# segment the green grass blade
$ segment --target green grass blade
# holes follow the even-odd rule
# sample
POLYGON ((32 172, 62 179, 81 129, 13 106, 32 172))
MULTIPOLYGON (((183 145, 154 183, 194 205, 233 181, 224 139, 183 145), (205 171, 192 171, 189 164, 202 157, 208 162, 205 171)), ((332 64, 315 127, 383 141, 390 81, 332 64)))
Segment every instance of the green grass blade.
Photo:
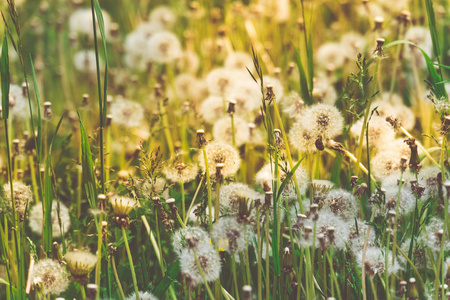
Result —
MULTIPOLYGON (((101 9, 98 0, 93 0, 94 7, 102 39, 103 44, 103 48, 105 59, 105 70, 103 86, 103 101, 102 108, 103 110, 101 123, 102 127, 104 127, 106 122, 107 104, 106 106, 107 100, 108 77, 108 60, 106 40, 106 36, 105 32, 104 21, 101 9)), ((100 86, 100 81, 99 84, 100 86)))
MULTIPOLYGON (((38 117, 37 130, 37 137, 33 134, 34 140, 35 138, 36 151, 37 157, 37 161, 40 162, 42 150, 42 119, 40 107, 40 95, 36 77, 34 66, 32 58, 30 53, 30 62, 33 82, 36 99, 38 109, 37 110, 38 117)), ((30 112, 31 124, 33 133, 34 133, 35 132, 35 128, 33 120, 33 115, 31 102, 30 97, 28 92, 28 99, 30 112)))
POLYGON ((430 33, 433 45, 433 50, 434 54, 439 61, 440 59, 440 49, 437 31, 434 8, 433 7, 433 2, 430 0, 426 0, 425 3, 428 17, 430 33))
POLYGON ((78 113, 80 125, 81 140, 82 162, 82 172, 83 182, 87 198, 91 208, 96 208, 97 194, 96 183, 94 171, 94 167, 92 158, 92 154, 90 149, 88 137, 87 135, 79 113, 78 113))
POLYGON ((165 293, 170 286, 173 282, 176 282, 176 279, 181 270, 180 265, 180 261, 178 258, 170 267, 166 272, 165 276, 162 279, 152 292, 158 299, 163 299, 165 294, 165 293))
POLYGON ((9 65, 8 48, 8 44, 6 32, 3 40, 1 56, 0 63, 1 88, 2 96, 2 117, 5 121, 9 116, 9 100, 10 80, 9 65))
POLYGON ((448 96, 443 83, 442 85, 442 77, 439 75, 434 66, 434 63, 425 51, 419 47, 415 44, 411 42, 403 40, 399 40, 388 44, 383 48, 386 49, 396 45, 402 44, 406 44, 411 45, 416 47, 421 51, 424 58, 427 64, 427 69, 435 92, 438 99, 448 99, 448 96))
POLYGON ((293 45, 293 46, 295 53, 296 61, 297 65, 300 75, 299 81, 300 83, 301 95, 304 101, 309 105, 313 103, 311 96, 309 92, 308 84, 303 64, 301 60, 299 52, 297 48, 293 45))
POLYGON ((50 251, 52 247, 52 226, 53 222, 52 217, 52 205, 54 194, 53 196, 52 175, 52 169, 51 158, 53 142, 55 137, 56 136, 61 124, 64 117, 64 114, 62 115, 57 125, 54 136, 50 144, 46 160, 44 175, 44 199, 43 203, 44 223, 43 229, 44 243, 44 248, 46 252, 50 251))

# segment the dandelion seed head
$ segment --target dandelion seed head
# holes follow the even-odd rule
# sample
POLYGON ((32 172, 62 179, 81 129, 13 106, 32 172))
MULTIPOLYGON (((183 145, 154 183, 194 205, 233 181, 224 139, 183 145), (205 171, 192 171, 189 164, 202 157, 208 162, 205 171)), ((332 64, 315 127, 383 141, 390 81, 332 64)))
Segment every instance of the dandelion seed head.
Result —
MULTIPOLYGON (((260 108, 261 102, 261 92, 258 86, 252 80, 247 77, 242 76, 242 78, 236 81, 226 94, 227 99, 232 99, 236 101, 236 112, 238 115, 245 116, 250 112, 260 108)), ((237 74, 244 75, 239 73, 237 74)))
MULTIPOLYGON (((96 58, 95 51, 93 50, 82 50, 77 52, 74 56, 73 60, 74 64, 76 70, 83 73, 96 74, 97 70, 96 62, 96 58)), ((103 69, 104 63, 102 59, 100 57, 100 68, 103 69)))
POLYGON ((199 227, 195 226, 188 226, 178 230, 173 234, 172 239, 172 246, 175 253, 180 256, 183 250, 185 250, 189 248, 186 242, 185 237, 190 236, 198 241, 198 245, 205 243, 209 243, 210 238, 207 232, 199 227))
MULTIPOLYGON (((366 250, 365 260, 367 263, 365 268, 369 267, 369 270, 365 270, 374 275, 379 274, 383 274, 385 271, 385 253, 380 249, 376 247, 368 247, 366 250)), ((394 259, 394 264, 390 263, 388 269, 388 274, 394 274, 398 272, 400 268, 399 264, 397 259, 394 259)), ((356 256, 356 261, 361 269, 362 268, 363 260, 362 262, 363 250, 361 250, 356 256)), ((388 261, 392 263, 392 255, 389 251, 388 257, 388 261)))
MULTIPOLYGON (((327 243, 330 243, 329 236, 328 227, 334 227, 334 237, 332 244, 334 249, 340 250, 341 249, 345 249, 345 247, 349 237, 349 226, 347 222, 332 212, 327 210, 321 210, 319 213, 319 217, 316 223, 316 230, 317 234, 323 234, 326 239, 328 239, 327 243)), ((313 227, 315 223, 310 219, 305 223, 313 227)), ((316 245, 319 245, 319 241, 316 234, 316 245)))
POLYGON ((234 52, 229 54, 225 60, 224 65, 225 68, 230 69, 234 69, 241 70, 247 72, 247 68, 251 71, 254 69, 252 57, 247 53, 237 51, 239 52, 234 52))
MULTIPOLYGON (((369 227, 366 223, 358 219, 357 220, 357 228, 354 220, 350 220, 348 224, 349 231, 349 235, 348 239, 349 243, 349 247, 352 253, 356 255, 364 248, 365 241, 369 227)), ((371 228, 368 241, 368 246, 371 247, 375 245, 375 229, 371 228)))
POLYGON ((225 111, 223 101, 223 97, 216 95, 211 95, 205 99, 202 103, 200 107, 200 112, 206 122, 210 124, 214 124, 217 120, 224 116, 225 116, 225 111))
POLYGON ((218 254, 212 245, 208 243, 199 244, 199 246, 195 251, 200 265, 198 265, 193 252, 191 249, 186 249, 181 251, 180 258, 180 266, 182 272, 187 272, 193 280, 199 283, 203 283, 200 268, 201 267, 207 282, 211 282, 219 278, 221 270, 221 264, 220 259, 218 254))
MULTIPOLYGON (((273 93, 275 95, 275 99, 278 101, 282 100, 284 96, 284 88, 282 83, 278 78, 268 75, 264 75, 263 78, 264 91, 264 95, 266 95, 268 90, 267 87, 272 85, 273 93)), ((260 81, 258 78, 258 85, 254 84, 257 86, 260 86, 260 81)))
POLYGON ((345 59, 346 48, 342 44, 334 42, 329 42, 320 46, 317 51, 315 57, 316 61, 320 68, 325 69, 329 68, 331 65, 335 69, 341 68, 344 63, 345 59))
POLYGON ((143 123, 144 115, 144 110, 141 104, 124 98, 121 96, 117 96, 111 104, 110 111, 114 123, 123 126, 127 128, 139 127, 143 123))
MULTIPOLYGON (((370 148, 374 147, 378 149, 390 141, 395 140, 395 133, 385 120, 385 118, 376 116, 372 116, 371 120, 370 120, 368 128, 369 134, 368 133, 369 141, 369 146, 370 148)), ((363 120, 358 120, 351 128, 351 132, 355 137, 358 142, 361 134, 362 124, 363 126, 363 120)), ((366 145, 366 133, 365 131, 363 141, 363 145, 366 145)))
MULTIPOLYGON (((271 191, 272 182, 274 179, 273 173, 275 169, 273 164, 268 163, 262 167, 258 172, 255 177, 255 182, 264 187, 264 186, 268 185, 271 191)), ((297 169, 295 173, 300 193, 303 194, 305 193, 308 186, 309 180, 309 176, 307 171, 301 164, 297 169)), ((295 187, 291 180, 285 187, 283 191, 283 195, 295 193, 295 187)), ((286 178, 286 174, 283 169, 279 167, 280 174, 279 178, 282 183, 286 178)), ((282 166, 289 171, 290 167, 285 168, 286 167, 282 166)), ((293 162, 294 166, 297 162, 293 162)), ((290 179, 293 180, 293 178, 290 179)))
MULTIPOLYGON (((29 205, 34 201, 32 192, 31 187, 21 182, 17 181, 13 181, 14 200, 15 208, 15 212, 19 214, 24 219, 26 207, 29 205)), ((3 186, 5 198, 6 198, 8 207, 12 207, 12 201, 11 194, 10 183, 5 183, 3 186)))
POLYGON ((179 161, 175 161, 163 168, 163 172, 166 178, 171 181, 181 183, 189 182, 195 179, 197 175, 198 171, 198 166, 193 164, 185 164, 179 161))
POLYGON ((250 199, 249 205, 255 200, 259 198, 259 194, 254 190, 247 185, 240 183, 232 183, 225 185, 220 188, 220 211, 222 215, 234 215, 239 213, 240 198, 250 199))
POLYGON ((334 105, 338 97, 337 98, 337 93, 333 85, 327 78, 323 77, 315 77, 313 81, 314 81, 314 87, 312 93, 313 97, 316 102, 330 105, 334 105))
POLYGON ((371 159, 371 169, 373 173, 376 177, 383 178, 383 177, 395 174, 399 174, 400 160, 402 156, 401 154, 395 151, 391 150, 379 152, 371 159))
POLYGON ((234 86, 235 82, 235 76, 238 72, 239 75, 241 71, 234 70, 222 68, 217 68, 212 70, 207 74, 206 78, 206 82, 210 93, 214 95, 218 95, 222 96, 227 95, 231 91, 234 86))
MULTIPOLYGON (((441 240, 436 233, 444 228, 444 224, 443 220, 436 217, 432 217, 428 224, 425 226, 425 230, 422 230, 417 242, 427 248, 429 248, 436 253, 440 251, 441 244, 441 240)), ((450 243, 445 235, 444 240, 444 251, 450 250, 450 243)))
POLYGON ((151 12, 149 16, 149 21, 152 22, 158 23, 163 27, 166 29, 171 29, 176 22, 177 18, 175 14, 172 10, 172 9, 166 6, 162 5, 155 7, 151 12))
POLYGON ((317 138, 313 129, 312 124, 306 123, 303 119, 304 114, 298 118, 298 122, 294 123, 289 133, 289 139, 292 145, 299 151, 304 153, 308 153, 313 152, 317 150, 315 143, 317 138))
MULTIPOLYGON (((91 40, 94 39, 93 27, 92 12, 90 8, 81 8, 74 11, 69 18, 69 27, 70 33, 79 36, 88 36, 91 40)), ((105 33, 107 40, 111 38, 110 31, 111 25, 112 23, 110 15, 105 11, 102 10, 102 14, 104 23, 105 33)), ((98 23, 98 19, 96 16, 97 32, 97 37, 101 37, 101 34, 98 23)))
MULTIPOLYGON (((413 211, 415 207, 415 197, 411 190, 407 188, 401 188, 400 195, 398 207, 399 216, 403 216, 413 211)), ((396 207, 399 194, 399 188, 396 184, 394 185, 386 185, 382 187, 386 190, 385 194, 386 204, 386 210, 392 209, 396 210, 396 207)))
MULTIPOLYGON (((52 205, 52 210, 51 214, 52 218, 52 233, 53 237, 60 237, 62 232, 63 236, 67 233, 71 224, 69 213, 69 209, 62 203, 59 204, 59 215, 58 212, 58 204, 56 200, 53 200, 52 205), (58 215, 60 218, 62 227, 60 227, 59 222, 58 215)), ((39 235, 42 235, 43 218, 42 201, 32 207, 29 214, 29 226, 33 232, 39 235)))
POLYGON ((36 263, 30 274, 31 283, 35 285, 42 285, 43 290, 44 294, 59 295, 64 292, 68 288, 69 284, 69 280, 68 275, 64 267, 57 261, 50 259, 43 259, 36 263))
POLYGON ((222 217, 214 224, 213 229, 211 235, 216 242, 219 246, 227 251, 232 254, 241 252, 245 250, 250 242, 251 229, 249 225, 244 224, 237 221, 235 216, 231 216, 229 217, 222 217))
POLYGON ((283 101, 280 102, 281 107, 284 113, 288 114, 290 118, 299 118, 305 109, 305 104, 303 100, 297 92, 293 91, 286 95, 285 94, 283 101))
MULTIPOLYGON (((11 84, 9 94, 9 112, 10 116, 17 120, 24 120, 29 118, 29 113, 28 100, 24 95, 23 91, 21 87, 13 84, 11 84)), ((1 97, 1 91, 0 94, 1 97)), ((1 103, 0 106, 1 109, 1 103)))
MULTIPOLYGON (((222 171, 224 177, 229 177, 234 175, 238 170, 241 162, 238 151, 233 147, 227 144, 216 142, 211 142, 206 145, 205 148, 209 169, 210 174, 214 174, 218 163, 223 163, 224 167, 222 171)), ((199 157, 199 164, 201 168, 205 171, 206 170, 204 156, 202 153, 199 157)))
POLYGON ((332 189, 329 193, 325 201, 325 207, 330 210, 336 215, 347 221, 353 220, 357 213, 357 201, 354 195, 349 192, 342 189, 332 189))
MULTIPOLYGON (((230 117, 227 116, 216 121, 213 128, 213 135, 216 141, 222 143, 232 145, 233 143, 233 134, 230 117)), ((234 126, 235 146, 238 147, 249 141, 249 132, 247 122, 238 116, 234 116, 234 126)))
POLYGON ((325 139, 333 138, 341 134, 343 127, 344 120, 341 114, 337 108, 333 106, 325 104, 316 104, 307 109, 304 114, 303 122, 311 124, 313 133, 316 137, 320 135, 325 139))
MULTIPOLYGON (((142 300, 158 300, 158 298, 149 292, 147 292, 139 291, 139 299, 142 300)), ((136 298, 136 294, 134 293, 130 294, 125 300, 135 300, 136 298)))
POLYGON ((355 32, 347 32, 341 37, 340 42, 340 43, 345 50, 342 55, 344 55, 346 60, 351 61, 355 60, 355 59, 359 53, 363 53, 366 46, 367 46, 367 42, 365 38, 359 33, 355 32))
POLYGON ((178 58, 182 55, 182 51, 180 42, 177 36, 172 33, 168 31, 162 31, 154 34, 148 39, 146 48, 147 52, 148 59, 153 62, 160 63, 172 63, 178 58))
MULTIPOLYGON (((413 26, 408 29, 405 34, 404 39, 411 42, 415 44, 422 49, 426 53, 432 53, 433 45, 431 37, 430 32, 428 28, 417 26, 413 26)), ((420 50, 416 47, 410 45, 406 45, 404 52, 406 58, 412 61, 422 68, 426 68, 426 63, 420 50)))

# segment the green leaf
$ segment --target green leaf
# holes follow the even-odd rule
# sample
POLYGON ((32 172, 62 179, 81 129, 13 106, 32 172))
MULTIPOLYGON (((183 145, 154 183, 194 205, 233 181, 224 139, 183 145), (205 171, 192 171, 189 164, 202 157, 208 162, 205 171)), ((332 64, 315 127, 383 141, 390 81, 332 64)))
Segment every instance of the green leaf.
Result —
POLYGON ((7 39, 6 30, 5 31, 5 35, 3 40, 1 56, 0 63, 1 88, 2 96, 2 117, 5 121, 9 116, 9 102, 10 80, 9 66, 8 47, 8 43, 7 39))
POLYGON ((92 158, 92 154, 90 149, 89 142, 84 126, 82 122, 80 114, 78 113, 80 125, 81 140, 82 162, 82 171, 83 183, 89 204, 90 204, 91 208, 96 208, 97 194, 96 183, 94 171, 94 167, 92 158))
POLYGON ((440 56, 440 49, 437 31, 435 16, 433 5, 433 2, 430 0, 425 0, 427 12, 428 17, 430 33, 433 45, 434 56, 435 55, 439 60, 440 56))
MULTIPOLYGON (((40 162, 42 150, 42 120, 40 106, 40 97, 39 90, 36 77, 33 61, 30 53, 30 61, 34 88, 37 104, 38 110, 37 108, 38 115, 37 134, 37 138, 33 133, 33 137, 35 138, 36 151, 37 157, 38 162, 40 162)), ((32 127, 32 131, 35 132, 35 125, 34 127, 32 108, 30 97, 28 92, 28 97, 30 113, 31 123, 32 127)))
POLYGON ((53 143, 61 124, 64 117, 64 113, 60 119, 57 125, 54 136, 50 144, 46 160, 45 168, 44 173, 44 198, 43 205, 44 225, 43 229, 44 243, 44 248, 47 252, 51 250, 52 244, 52 227, 53 222, 52 217, 52 204, 54 195, 53 194, 52 180, 51 179, 52 173, 51 158, 53 143))
POLYGON ((300 75, 299 81, 300 83, 300 92, 303 99, 308 105, 312 105, 313 101, 309 92, 308 84, 305 71, 297 48, 293 45, 293 46, 295 53, 296 61, 297 65, 300 75))
POLYGON ((437 97, 440 99, 445 98, 443 99, 448 99, 448 97, 444 84, 440 83, 442 82, 442 78, 441 77, 436 70, 434 66, 434 63, 425 51, 419 47, 415 44, 411 42, 403 40, 399 40, 388 44, 383 48, 386 49, 396 45, 402 44, 406 44, 414 46, 418 48, 422 53, 427 65, 427 69, 429 73, 430 78, 437 97))
MULTIPOLYGON (((103 48, 105 59, 105 70, 103 86, 103 103, 101 108, 103 109, 102 114, 101 126, 104 127, 106 122, 107 104, 107 98, 108 76, 108 60, 106 40, 104 21, 101 9, 98 0, 93 0, 93 4, 99 27, 102 39, 103 44, 103 48)), ((98 82, 100 88, 101 83, 98 82)), ((100 94, 100 101, 102 98, 100 94)), ((97 72, 101 72, 98 69, 97 72)), ((95 54, 98 56, 98 53, 95 54)), ((97 41, 94 42, 97 43, 97 41)))
POLYGON ((166 272, 165 276, 162 279, 152 292, 158 299, 163 299, 165 293, 170 286, 173 282, 176 282, 176 278, 180 272, 181 270, 180 265, 180 261, 178 258, 170 267, 166 272))

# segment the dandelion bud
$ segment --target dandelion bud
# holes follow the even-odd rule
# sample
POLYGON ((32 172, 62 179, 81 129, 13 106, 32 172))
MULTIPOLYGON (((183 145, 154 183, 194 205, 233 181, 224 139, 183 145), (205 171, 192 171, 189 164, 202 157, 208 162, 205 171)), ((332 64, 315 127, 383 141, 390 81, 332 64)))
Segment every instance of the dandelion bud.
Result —
POLYGON ((403 10, 400 15, 400 20, 404 22, 404 26, 406 26, 411 20, 411 13, 409 11, 403 10))
POLYGON ((227 113, 231 115, 233 115, 235 112, 235 108, 237 101, 232 99, 230 100, 228 100, 228 105, 229 103, 227 113))
POLYGON ((264 99, 269 101, 273 100, 274 96, 275 96, 274 93, 273 86, 271 85, 266 85, 267 92, 266 93, 266 99, 264 99))
POLYGON ((406 156, 402 156, 400 160, 400 169, 402 173, 406 171, 407 166, 407 162, 408 158, 406 156))
POLYGON ((305 226, 304 229, 304 238, 305 240, 309 240, 310 235, 312 232, 312 227, 310 226, 305 226))
POLYGON ((279 150, 284 148, 284 141, 281 135, 281 130, 279 129, 274 129, 275 141, 276 145, 278 149, 279 150))
POLYGON ((22 95, 25 99, 27 96, 27 85, 24 81, 22 84, 22 95))
POLYGON ((112 114, 107 114, 106 119, 106 124, 105 122, 106 127, 112 126, 111 125, 113 117, 112 114))
POLYGON ((440 132, 443 136, 448 134, 450 130, 450 115, 445 115, 441 126, 440 132))
POLYGON ((295 63, 293 62, 289 62, 288 65, 287 74, 288 76, 292 74, 295 68, 295 63))
POLYGON ((370 262, 371 261, 365 260, 364 262, 366 275, 371 277, 375 275, 375 273, 370 262))
POLYGON ((273 192, 271 191, 266 191, 265 194, 265 206, 270 207, 272 199, 273 192))
POLYGON ((327 236, 330 243, 333 244, 335 240, 335 228, 331 226, 327 228, 327 236))
POLYGON ((20 141, 19 139, 15 139, 12 141, 13 145, 13 154, 14 156, 18 156, 20 153, 19 149, 20 141))
POLYGON ((302 18, 298 18, 297 21, 297 25, 300 31, 303 31, 305 27, 304 24, 304 19, 302 18))
POLYGON ((243 299, 246 300, 251 300, 252 298, 252 287, 249 285, 245 285, 245 287, 244 285, 242 289, 243 291, 243 299))
POLYGON ((257 126, 253 123, 248 123, 249 132, 250 140, 253 136, 253 132, 256 127, 257 126))
POLYGON ((378 56, 382 56, 383 54, 383 47, 385 40, 386 39, 381 38, 377 38, 376 43, 377 41, 376 49, 374 51, 378 56))
POLYGON ((18 169, 17 172, 17 176, 18 180, 19 180, 23 179, 24 175, 24 170, 22 169, 18 169))
POLYGON ((47 120, 52 118, 53 114, 52 113, 52 108, 51 110, 52 103, 48 101, 44 102, 44 118, 47 119, 47 120))
POLYGON ((197 282, 190 276, 189 271, 183 271, 182 273, 182 277, 184 278, 186 283, 188 287, 193 287, 197 286, 197 282))
POLYGON ((88 280, 88 276, 96 264, 97 262, 97 256, 89 252, 83 251, 72 251, 67 253, 64 257, 70 272, 72 276, 72 279, 82 285, 86 284, 88 280))
POLYGON ((317 235, 317 238, 319 242, 320 246, 322 249, 323 250, 327 249, 326 248, 326 246, 325 235, 321 233, 317 235))
POLYGON ((410 278, 409 282, 408 295, 408 300, 418 300, 419 298, 416 281, 415 278, 410 278))
POLYGON ((98 288, 96 284, 93 284, 91 283, 86 285, 86 299, 89 300, 94 300, 96 297, 98 290, 98 288))
POLYGON ((406 288, 407 282, 402 280, 401 282, 400 280, 400 286, 398 291, 397 292, 398 295, 402 295, 406 293, 406 288))
POLYGON ((368 187, 366 183, 362 182, 364 183, 362 183, 355 189, 354 194, 356 196, 362 196, 364 194, 368 187))
POLYGON ((381 16, 375 16, 374 18, 375 28, 374 26, 374 31, 381 31, 382 29, 383 24, 384 20, 385 19, 381 16))
POLYGON ((388 214, 389 216, 389 222, 391 227, 393 228, 395 225, 396 211, 394 210, 389 210, 388 214))
POLYGON ((441 244, 442 238, 443 237, 443 233, 444 233, 442 229, 441 229, 436 232, 435 233, 435 234, 437 241, 438 244, 441 244))
POLYGON ((346 153, 345 152, 345 149, 343 145, 340 143, 333 141, 335 140, 330 139, 327 144, 328 148, 329 148, 338 152, 342 154, 346 153))
POLYGON ((190 103, 187 101, 186 100, 183 104, 182 111, 183 114, 187 114, 189 112, 190 108, 190 103))
POLYGON ((396 116, 391 115, 386 117, 386 121, 391 125, 394 130, 398 130, 402 125, 400 121, 396 116))
POLYGON ((216 166, 216 170, 215 174, 217 182, 220 183, 223 181, 223 169, 225 165, 223 164, 225 163, 217 163, 216 166))
POLYGON ((196 247, 198 243, 199 239, 191 235, 188 235, 185 237, 186 243, 190 249, 192 249, 196 247))
POLYGON ((89 102, 89 95, 87 94, 83 94, 82 97, 82 106, 84 107, 88 106, 89 102))
POLYGON ((410 156, 409 167, 418 173, 421 167, 422 167, 418 153, 417 145, 414 138, 409 138, 403 141, 410 147, 411 152, 410 156))
POLYGON ((323 140, 321 135, 319 135, 316 140, 315 143, 316 148, 320 151, 323 151, 325 149, 325 145, 323 144, 323 140))
POLYGON ((199 129, 198 131, 197 129, 197 141, 200 149, 201 148, 206 144, 205 134, 205 131, 203 129, 199 129))
POLYGON ((350 184, 352 188, 355 188, 357 186, 358 178, 358 176, 354 175, 352 177, 351 175, 350 184))

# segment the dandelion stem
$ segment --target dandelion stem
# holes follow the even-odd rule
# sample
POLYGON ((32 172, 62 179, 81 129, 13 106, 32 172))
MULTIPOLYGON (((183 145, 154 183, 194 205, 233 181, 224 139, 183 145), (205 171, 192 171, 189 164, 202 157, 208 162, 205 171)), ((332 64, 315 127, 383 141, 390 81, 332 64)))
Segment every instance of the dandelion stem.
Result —
POLYGON ((123 291, 122 286, 119 279, 117 271, 115 262, 115 258, 114 257, 110 255, 110 259, 113 271, 114 276, 122 299, 125 299, 125 295, 123 291))
MULTIPOLYGON (((205 273, 204 275, 203 267, 202 267, 197 255, 194 249, 192 249, 197 266, 199 270, 208 294, 210 298, 210 299, 215 300, 215 298, 206 280, 205 273)), ((139 300, 138 298, 137 300, 139 300)))
POLYGON ((237 281, 236 268, 235 258, 234 255, 236 254, 232 253, 230 254, 231 260, 231 264, 233 277, 233 281, 235 292, 235 294, 236 300, 239 300, 239 289, 237 281))
POLYGON ((133 284, 136 296, 136 299, 138 300, 140 299, 139 294, 139 288, 138 288, 136 276, 134 266, 132 257, 128 242, 126 231, 124 226, 121 226, 121 228, 123 236, 126 249, 130 266, 132 276, 133 284))
POLYGON ((207 194, 208 202, 209 216, 208 220, 209 226, 209 230, 212 230, 212 220, 213 216, 212 211, 212 201, 211 188, 210 173, 207 156, 205 148, 205 147, 204 143, 202 146, 202 150, 205 164, 206 175, 207 183, 207 194))

